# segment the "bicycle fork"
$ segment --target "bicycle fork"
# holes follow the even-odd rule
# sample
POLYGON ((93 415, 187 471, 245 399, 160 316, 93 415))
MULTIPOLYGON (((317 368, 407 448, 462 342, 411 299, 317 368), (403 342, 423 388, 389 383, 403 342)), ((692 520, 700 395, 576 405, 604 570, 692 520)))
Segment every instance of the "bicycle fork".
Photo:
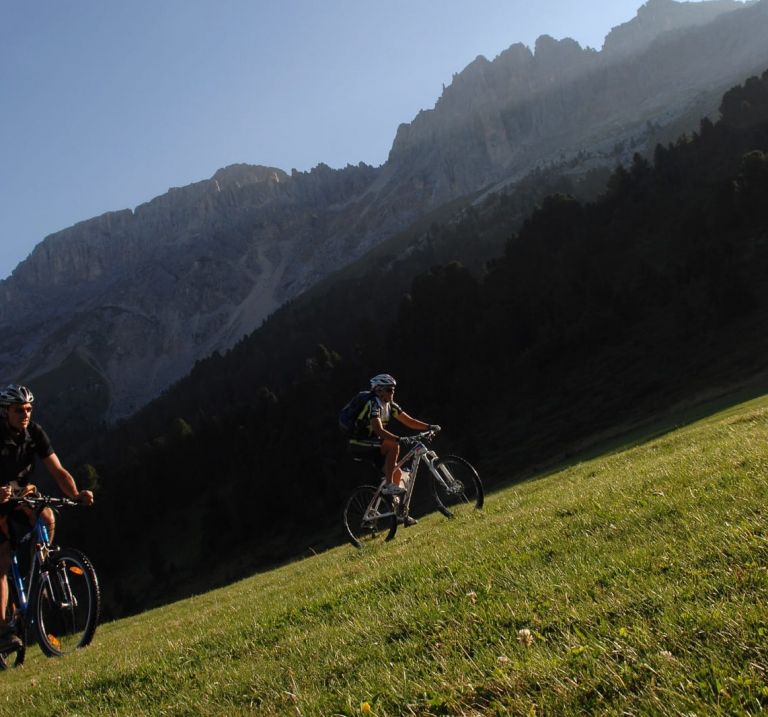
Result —
POLYGON ((463 487, 460 482, 455 479, 447 465, 441 463, 438 467, 434 466, 437 461, 437 456, 433 451, 424 459, 430 471, 440 485, 445 489, 448 494, 462 493, 463 487))
MULTIPOLYGON (((54 566, 48 566, 41 570, 40 577, 48 593, 49 599, 54 606, 60 609, 73 609, 77 607, 77 600, 71 588, 65 565, 61 563, 54 566)), ((69 568, 76 572, 82 570, 77 566, 74 565, 69 568)))

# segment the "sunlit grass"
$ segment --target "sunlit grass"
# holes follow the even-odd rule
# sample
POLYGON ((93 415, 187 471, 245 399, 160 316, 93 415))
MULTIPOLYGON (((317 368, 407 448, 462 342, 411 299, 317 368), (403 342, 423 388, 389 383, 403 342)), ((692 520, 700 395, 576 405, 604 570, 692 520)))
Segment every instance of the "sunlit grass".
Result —
POLYGON ((171 606, 100 627, 93 645, 74 657, 49 661, 33 648, 23 669, 0 674, 0 714, 324 715, 691 714, 757 714, 768 705, 768 404, 765 398, 633 448, 579 464, 490 495, 483 512, 449 522, 437 514, 422 519, 417 527, 398 531, 395 541, 360 552, 346 546, 171 606))

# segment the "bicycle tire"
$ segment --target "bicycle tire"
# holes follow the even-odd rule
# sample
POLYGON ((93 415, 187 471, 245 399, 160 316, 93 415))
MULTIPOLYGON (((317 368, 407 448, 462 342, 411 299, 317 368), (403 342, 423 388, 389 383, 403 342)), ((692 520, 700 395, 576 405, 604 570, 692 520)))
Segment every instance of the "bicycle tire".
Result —
POLYGON ((432 485, 434 497, 439 511, 449 519, 467 508, 481 509, 484 503, 484 492, 482 484, 476 469, 467 461, 459 456, 451 455, 436 460, 434 467, 442 477, 443 483, 433 475, 432 485))
POLYGON ((384 496, 379 494, 372 508, 373 514, 366 515, 379 489, 369 485, 364 485, 355 489, 348 499, 344 509, 344 523, 348 538, 356 548, 361 549, 364 545, 382 539, 389 542, 394 536, 397 529, 397 521, 392 502, 388 496, 384 496))
POLYGON ((53 595, 49 594, 49 582, 41 579, 37 579, 31 602, 36 637, 42 651, 49 657, 56 657, 68 654, 89 644, 93 638, 98 622, 100 610, 100 591, 95 571, 89 559, 79 550, 63 548, 51 555, 44 567, 48 572, 53 595))
POLYGON ((9 587, 11 594, 6 610, 8 615, 12 616, 11 621, 15 628, 15 632, 22 644, 17 647, 8 647, 0 652, 0 671, 14 667, 18 667, 22 665, 24 661, 26 652, 26 626, 24 620, 18 612, 16 605, 15 587, 11 584, 11 580, 9 576, 9 587))
POLYGON ((24 662, 26 651, 26 645, 22 642, 22 646, 5 652, 0 652, 0 671, 15 667, 20 667, 24 662))

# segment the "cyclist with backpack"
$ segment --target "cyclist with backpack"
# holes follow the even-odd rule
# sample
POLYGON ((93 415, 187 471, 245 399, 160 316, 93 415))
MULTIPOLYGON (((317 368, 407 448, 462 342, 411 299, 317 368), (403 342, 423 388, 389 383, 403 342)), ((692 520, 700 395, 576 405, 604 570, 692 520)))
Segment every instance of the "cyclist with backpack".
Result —
MULTIPOLYGON (((6 620, 7 616, 8 588, 6 575, 10 564, 9 540, 13 534, 21 534, 30 530, 33 519, 30 510, 22 507, 11 508, 8 499, 15 495, 23 495, 36 488, 28 483, 36 458, 40 459, 64 495, 88 505, 93 504, 93 493, 88 490, 79 490, 72 475, 63 467, 42 427, 31 419, 34 396, 26 386, 10 385, 0 390, 0 648, 20 642, 8 626, 6 620)), ((47 525, 49 536, 52 542, 55 528, 54 514, 49 507, 39 515, 47 525)))
POLYGON ((409 445, 410 439, 398 436, 387 429, 388 422, 393 418, 407 427, 416 431, 433 430, 440 430, 439 426, 426 423, 407 414, 393 399, 397 381, 390 375, 383 372, 370 379, 370 390, 361 392, 343 409, 340 418, 340 424, 350 435, 349 442, 351 449, 358 452, 375 449, 383 458, 383 469, 388 482, 382 492, 388 495, 400 495, 406 491, 402 486, 402 471, 395 466, 398 460, 400 447, 409 445))

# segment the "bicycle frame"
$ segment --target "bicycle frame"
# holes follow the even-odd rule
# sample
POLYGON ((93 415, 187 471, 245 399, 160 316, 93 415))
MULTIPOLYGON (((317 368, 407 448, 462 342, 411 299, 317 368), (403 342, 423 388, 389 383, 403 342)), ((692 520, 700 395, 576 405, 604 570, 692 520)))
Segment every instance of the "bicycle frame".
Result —
MULTIPOLYGON (((362 541, 374 540, 380 534, 386 542, 394 537, 399 523, 407 527, 419 522, 409 516, 412 498, 421 463, 425 464, 433 476, 432 491, 437 510, 447 518, 453 518, 455 513, 450 509, 465 505, 481 508, 483 504, 483 488, 476 470, 463 457, 452 455, 441 457, 427 445, 435 436, 437 431, 431 430, 416 435, 411 438, 411 448, 395 463, 395 468, 403 473, 402 490, 397 492, 387 490, 388 480, 386 475, 381 476, 378 486, 372 484, 359 486, 349 496, 344 509, 344 525, 350 540, 355 547, 362 548, 362 541)), ((355 461, 366 462, 364 457, 353 457, 355 461)))
MULTIPOLYGON (((448 491, 449 486, 446 482, 446 476, 442 475, 434 465, 440 459, 435 451, 427 447, 423 441, 417 435, 417 442, 396 464, 396 469, 400 469, 407 478, 406 493, 400 497, 400 513, 403 516, 407 517, 419 467, 423 462, 438 482, 448 491), (403 467, 409 464, 411 465, 407 470, 403 467)), ((377 492, 374 498, 374 503, 377 499, 387 482, 387 477, 383 476, 377 492)), ((388 513, 381 516, 391 515, 388 513)))
POLYGON ((29 596, 33 594, 34 581, 36 577, 45 581, 50 589, 52 588, 47 570, 40 570, 52 550, 49 544, 49 536, 47 527, 38 515, 31 532, 24 537, 21 542, 34 541, 34 550, 30 551, 31 555, 29 570, 26 583, 22 574, 19 562, 19 546, 14 546, 11 551, 10 581, 12 585, 11 589, 15 595, 16 608, 22 617, 26 621, 29 611, 29 596))

